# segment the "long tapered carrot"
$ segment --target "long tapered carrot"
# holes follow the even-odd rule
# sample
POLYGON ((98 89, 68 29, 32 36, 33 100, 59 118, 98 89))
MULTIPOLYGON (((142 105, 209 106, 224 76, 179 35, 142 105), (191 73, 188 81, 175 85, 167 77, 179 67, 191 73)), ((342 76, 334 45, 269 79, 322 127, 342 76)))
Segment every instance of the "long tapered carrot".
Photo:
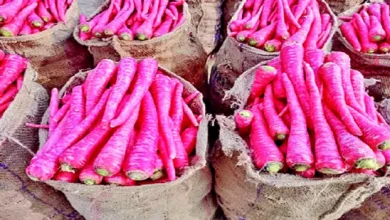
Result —
MULTIPOLYGON (((17 36, 20 30, 21 30, 26 19, 34 10, 37 6, 37 3, 34 3, 26 7, 18 13, 10 23, 8 23, 1 27, 0 32, 2 36, 8 37, 17 36)), ((1 17, 0 16, 0 19, 1 21, 1 17)))
POLYGON ((276 37, 281 38, 279 39, 285 40, 290 37, 290 34, 287 29, 286 23, 284 17, 285 15, 282 0, 277 0, 277 18, 276 33, 276 37))
POLYGON ((358 38, 357 33, 352 23, 348 22, 344 22, 339 28, 340 28, 342 34, 346 39, 352 46, 356 51, 360 52, 362 48, 358 38))
POLYGON ((288 3, 288 0, 282 0, 284 12, 287 19, 288 20, 290 21, 292 25, 293 25, 297 28, 301 28, 301 26, 298 21, 293 14, 288 3))
POLYGON ((59 105, 58 89, 54 88, 51 92, 51 97, 49 107, 49 135, 53 133, 57 125, 57 124, 54 120, 54 118, 58 111, 59 105))
POLYGON ((153 2, 152 10, 149 15, 148 19, 143 22, 141 26, 139 26, 135 32, 135 34, 138 40, 146 40, 151 38, 153 33, 153 26, 157 17, 159 8, 159 5, 160 1, 167 1, 165 0, 157 0, 153 2))
POLYGON ((261 14, 260 21, 260 28, 262 28, 266 26, 267 26, 268 17, 270 16, 271 12, 273 0, 264 0, 263 7, 263 13, 261 14))
POLYGON ((0 10, 0 23, 7 23, 11 22, 15 15, 17 15, 20 10, 23 6, 24 0, 15 0, 13 1, 8 3, 3 6, 0 10))
POLYGON ((359 103, 360 108, 364 111, 366 110, 364 98, 365 94, 364 78, 363 76, 359 71, 355 70, 351 70, 350 75, 351 79, 351 83, 354 93, 356 101, 359 103))

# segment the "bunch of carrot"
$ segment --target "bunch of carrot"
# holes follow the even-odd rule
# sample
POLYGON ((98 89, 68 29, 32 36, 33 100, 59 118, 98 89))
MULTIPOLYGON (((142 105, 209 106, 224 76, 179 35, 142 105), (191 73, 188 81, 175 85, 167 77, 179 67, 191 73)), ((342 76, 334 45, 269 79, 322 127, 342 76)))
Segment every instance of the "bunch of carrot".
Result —
POLYGON ((351 69, 349 56, 341 52, 332 52, 326 55, 321 49, 305 50, 302 44, 292 42, 282 45, 280 56, 268 62, 268 65, 261 66, 257 69, 246 108, 236 113, 235 119, 238 130, 241 135, 247 142, 252 153, 253 161, 257 168, 272 173, 291 171, 299 175, 310 178, 315 176, 316 172, 326 175, 336 175, 349 172, 354 173, 365 173, 378 176, 381 168, 390 165, 390 128, 378 112, 373 99, 365 92, 364 79, 361 73, 355 70, 351 69))
POLYGON ((6 54, 0 49, 0 117, 1 117, 14 99, 17 94, 21 88, 23 83, 23 74, 27 66, 27 60, 19 55, 11 54, 6 54))
POLYGON ((73 1, 71 0, 0 0, 0 35, 7 37, 18 36, 34 34, 48 29, 54 26, 56 23, 65 21, 65 13, 73 1))
POLYGON ((291 39, 295 41, 304 43, 306 48, 323 48, 330 36, 331 30, 333 23, 331 16, 328 12, 321 12, 317 0, 246 0, 234 21, 229 24, 230 36, 235 38, 239 42, 247 43, 251 46, 265 50, 269 52, 274 52, 279 51, 283 43, 298 31, 307 32, 301 39, 291 39))
POLYGON ((47 141, 42 148, 34 157, 25 171, 31 179, 44 181, 51 179, 69 182, 81 182, 87 184, 98 184, 103 183, 122 185, 133 185, 138 184, 167 182, 175 180, 189 165, 189 156, 194 151, 199 123, 202 117, 193 113, 188 104, 194 101, 199 92, 183 97, 183 84, 178 80, 165 75, 159 70, 157 60, 147 58, 138 62, 132 58, 122 58, 118 64, 110 60, 105 59, 100 62, 95 69, 90 71, 84 83, 75 87, 60 100, 57 89, 52 90, 49 108, 49 126, 41 126, 49 129, 47 141))
POLYGON ((350 17, 346 16, 341 16, 340 19, 345 21, 340 26, 340 30, 345 39, 349 42, 355 51, 366 53, 388 53, 390 50, 390 17, 389 6, 385 3, 374 3, 369 5, 365 5, 357 12, 350 17))
POLYGON ((184 23, 184 19, 183 8, 184 0, 173 1, 165 0, 157 0, 153 1, 149 0, 112 0, 107 9, 106 9, 87 22, 84 15, 80 16, 79 35, 80 39, 87 40, 97 38, 107 38, 115 35, 119 37, 120 39, 128 41, 135 40, 147 40, 152 38, 159 37, 174 30, 184 23))

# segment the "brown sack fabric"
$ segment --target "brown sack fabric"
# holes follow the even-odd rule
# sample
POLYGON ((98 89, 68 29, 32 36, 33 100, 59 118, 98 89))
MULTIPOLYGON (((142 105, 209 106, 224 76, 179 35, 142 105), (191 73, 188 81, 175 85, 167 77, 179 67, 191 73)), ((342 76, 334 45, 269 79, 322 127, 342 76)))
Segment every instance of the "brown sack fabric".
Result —
POLYGON ((37 80, 42 85, 47 88, 61 87, 72 75, 78 72, 78 70, 90 67, 92 64, 90 55, 85 47, 80 45, 71 37, 74 29, 78 23, 79 13, 78 1, 74 0, 66 14, 66 23, 59 23, 52 28, 36 34, 26 36, 6 37, 0 37, 0 48, 9 53, 15 53, 27 58, 35 70, 39 73, 37 80))
MULTIPOLYGON (((48 184, 63 192, 74 208, 88 220, 107 219, 123 220, 134 219, 145 219, 198 220, 200 219, 209 220, 213 219, 217 206, 211 193, 212 185, 212 175, 206 160, 208 149, 208 122, 209 120, 205 114, 205 107, 202 101, 202 97, 200 96, 192 102, 190 107, 195 110, 195 113, 205 115, 204 120, 200 123, 196 149, 196 154, 191 162, 192 166, 186 170, 184 174, 177 180, 169 183, 126 187, 122 187, 103 185, 88 186, 88 185, 76 183, 67 183, 55 181, 47 181, 48 184)), ((72 77, 60 92, 61 95, 73 87, 82 83, 85 79, 87 74, 82 72, 72 77)), ((197 90, 183 79, 164 69, 159 68, 169 76, 177 78, 184 84, 185 94, 191 94, 197 90)), ((46 139, 47 132, 40 133, 41 145, 46 139)), ((44 124, 48 119, 46 114, 43 119, 44 124)))
MULTIPOLYGON (((234 38, 228 36, 216 55, 216 60, 211 73, 209 85, 211 85, 209 93, 213 104, 214 110, 219 114, 230 114, 230 103, 222 101, 225 91, 229 90, 233 85, 235 80, 245 71, 259 63, 264 61, 268 61, 280 55, 279 52, 270 52, 250 46, 245 43, 240 43, 234 38)), ((334 22, 329 38, 323 49, 326 51, 331 51, 331 40, 337 28, 337 22, 334 22)), ((331 11, 329 7, 324 0, 320 1, 320 10, 327 11, 332 17, 333 21, 337 20, 336 16, 331 11)), ((234 20, 238 15, 239 11, 243 8, 245 1, 240 3, 240 4, 230 22, 234 20)), ((228 35, 230 32, 228 29, 228 35)))
POLYGON ((120 40, 116 35, 103 41, 95 39, 83 41, 79 38, 79 29, 75 27, 74 37, 80 44, 87 46, 94 57, 95 65, 101 60, 106 58, 118 61, 122 57, 132 57, 139 59, 150 57, 157 59, 160 65, 177 74, 193 84, 199 89, 201 89, 205 86, 206 78, 204 67, 207 59, 207 55, 194 32, 191 23, 191 16, 188 10, 188 6, 184 3, 184 12, 187 19, 184 24, 171 33, 168 33, 160 37, 144 41, 126 41, 120 40))
POLYGON ((365 0, 325 0, 328 4, 332 10, 336 15, 348 10, 351 8, 356 7, 356 6, 365 2, 365 0))
MULTIPOLYGON (((246 142, 236 133, 234 120, 223 116, 217 116, 217 120, 220 127, 220 134, 215 156, 213 160, 213 166, 215 170, 215 188, 218 202, 228 219, 273 219, 286 220, 296 219, 305 220, 322 219, 326 220, 337 219, 350 210, 357 207, 367 198, 377 192, 384 186, 390 183, 390 177, 374 177, 357 174, 347 174, 336 177, 308 179, 289 174, 282 174, 272 175, 260 172, 254 168, 246 142)), ((243 108, 249 95, 249 88, 253 81, 255 71, 258 67, 257 65, 240 76, 228 94, 233 97, 239 110, 243 108)))
POLYGON ((0 120, 0 197, 2 201, 0 208, 0 219, 9 220, 13 219, 22 220, 39 220, 43 219, 60 220, 64 219, 71 220, 83 219, 71 206, 62 193, 57 191, 43 183, 35 182, 29 179, 25 173, 25 169, 38 147, 38 130, 34 128, 29 128, 24 125, 28 122, 33 123, 40 123, 42 116, 48 105, 48 96, 44 88, 32 80, 36 74, 29 66, 26 71, 23 86, 10 106, 0 120))

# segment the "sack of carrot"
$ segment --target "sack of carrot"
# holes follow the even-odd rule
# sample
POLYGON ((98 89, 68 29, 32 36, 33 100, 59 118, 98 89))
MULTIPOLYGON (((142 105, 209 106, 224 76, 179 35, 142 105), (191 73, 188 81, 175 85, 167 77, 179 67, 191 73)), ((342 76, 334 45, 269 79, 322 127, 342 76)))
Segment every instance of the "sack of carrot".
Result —
POLYGON ((3 219, 46 219, 48 218, 57 220, 70 218, 75 219, 80 219, 81 217, 71 206, 63 194, 62 194, 46 184, 32 181, 25 174, 25 170, 27 165, 37 150, 39 144, 38 135, 38 130, 27 125, 33 126, 41 121, 43 115, 48 105, 48 97, 45 89, 34 81, 37 73, 27 63, 26 59, 14 54, 4 54, 1 50, 0 55, 0 66, 2 73, 0 79, 1 101, 0 134, 0 173, 1 185, 0 196, 3 201, 0 206, 4 211, 1 215, 3 219))
POLYGON ((121 58, 126 57, 133 57, 137 59, 148 57, 153 57, 157 59, 161 65, 177 74, 193 84, 196 88, 201 89, 205 86, 206 78, 203 68, 206 62, 207 56, 193 29, 191 22, 191 16, 188 9, 188 5, 183 1, 171 1, 166 0, 156 1, 150 1, 146 0, 140 1, 123 1, 109 0, 89 20, 83 15, 81 15, 78 27, 74 29, 74 38, 82 45, 88 47, 94 58, 95 65, 103 59, 111 59, 117 61, 121 58))
POLYGON ((220 204, 229 218, 235 219, 244 214, 248 219, 292 218, 297 219, 337 219, 352 208, 356 208, 367 198, 377 192, 384 186, 390 183, 390 178, 386 177, 387 167, 390 163, 390 128, 376 108, 373 98, 365 92, 363 74, 351 68, 351 58, 343 52, 333 52, 327 53, 319 49, 306 49, 303 44, 295 42, 287 42, 281 48, 280 56, 270 61, 261 63, 242 74, 237 80, 234 86, 227 94, 233 100, 237 107, 233 120, 222 116, 218 116, 221 127, 219 145, 221 152, 213 164, 216 171, 216 193, 222 198, 220 204), (248 196, 238 203, 231 197, 238 194, 248 196), (238 169, 233 168, 236 164, 240 165, 238 169), (306 56, 315 52, 316 55, 306 56))
POLYGON ((212 180, 211 173, 206 164, 206 157, 208 145, 208 118, 205 114, 205 107, 202 100, 202 94, 185 80, 158 66, 156 59, 148 58, 138 61, 129 57, 121 59, 118 64, 111 60, 104 59, 92 70, 80 73, 71 78, 59 93, 57 89, 52 89, 49 107, 42 123, 48 130, 41 133, 41 148, 31 161, 26 170, 27 175, 34 180, 44 181, 66 195, 72 206, 87 219, 95 219, 96 215, 103 219, 111 218, 116 219, 160 219, 167 215, 173 219, 211 219, 215 211, 216 207, 210 193, 212 180), (136 202, 128 198, 138 198, 136 202))
POLYGON ((282 45, 287 42, 298 42, 304 44, 305 48, 318 49, 329 51, 331 47, 331 39, 337 26, 336 18, 324 0, 314 1, 300 0, 296 1, 280 0, 275 1, 269 0, 259 1, 247 0, 242 2, 228 25, 228 36, 217 54, 210 82, 211 86, 210 93, 217 113, 231 114, 230 109, 230 102, 222 100, 225 91, 230 89, 239 75, 259 63, 279 56, 279 52, 282 45))
POLYGON ((51 1, 43 0, 16 0, 14 1, 1 1, 0 8, 0 48, 9 53, 18 54, 27 58, 34 69, 38 72, 37 79, 44 87, 50 88, 63 85, 68 79, 80 69, 87 68, 91 65, 91 57, 87 50, 81 46, 71 37, 75 26, 77 25, 79 12, 78 1, 65 1, 55 0, 51 1))

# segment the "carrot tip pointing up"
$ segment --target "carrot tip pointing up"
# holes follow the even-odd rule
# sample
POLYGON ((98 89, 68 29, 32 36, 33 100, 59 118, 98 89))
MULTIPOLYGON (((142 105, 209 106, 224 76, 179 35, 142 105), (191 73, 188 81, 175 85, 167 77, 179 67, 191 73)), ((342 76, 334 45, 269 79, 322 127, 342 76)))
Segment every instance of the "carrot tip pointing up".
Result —
POLYGON ((377 166, 376 160, 374 159, 360 159, 362 160, 358 160, 355 164, 355 168, 362 169, 372 169, 372 170, 376 168, 377 166))

